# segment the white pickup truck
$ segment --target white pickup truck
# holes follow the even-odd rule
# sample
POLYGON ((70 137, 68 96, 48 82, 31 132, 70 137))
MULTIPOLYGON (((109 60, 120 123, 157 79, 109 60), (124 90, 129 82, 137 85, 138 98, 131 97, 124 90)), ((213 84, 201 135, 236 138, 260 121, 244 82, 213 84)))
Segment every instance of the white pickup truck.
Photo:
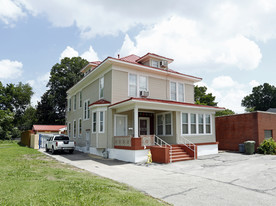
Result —
POLYGON ((73 153, 75 149, 75 143, 74 141, 70 141, 68 136, 67 135, 57 134, 58 135, 54 135, 48 139, 45 145, 45 149, 47 153, 50 149, 51 151, 51 153, 54 154, 58 151, 68 151, 69 153, 73 153))

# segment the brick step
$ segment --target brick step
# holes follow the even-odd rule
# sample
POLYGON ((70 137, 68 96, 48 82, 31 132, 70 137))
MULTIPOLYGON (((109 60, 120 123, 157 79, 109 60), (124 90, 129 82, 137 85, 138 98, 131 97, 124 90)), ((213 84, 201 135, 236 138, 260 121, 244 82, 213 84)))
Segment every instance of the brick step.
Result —
POLYGON ((173 158, 178 158, 187 157, 191 157, 187 154, 175 154, 177 155, 173 154, 172 157, 173 158))
POLYGON ((178 151, 176 152, 172 152, 173 155, 180 154, 187 154, 187 153, 182 151, 178 151))
POLYGON ((172 162, 183 161, 192 160, 195 158, 189 157, 185 157, 183 158, 172 158, 172 162))

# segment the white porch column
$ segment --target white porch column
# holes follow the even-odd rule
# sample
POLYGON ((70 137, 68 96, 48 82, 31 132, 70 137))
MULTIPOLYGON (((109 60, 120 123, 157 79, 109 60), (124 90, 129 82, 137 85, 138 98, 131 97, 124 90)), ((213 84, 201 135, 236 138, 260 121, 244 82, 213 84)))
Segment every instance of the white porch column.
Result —
POLYGON ((138 134, 138 109, 135 105, 134 110, 134 138, 138 138, 139 137, 138 134))

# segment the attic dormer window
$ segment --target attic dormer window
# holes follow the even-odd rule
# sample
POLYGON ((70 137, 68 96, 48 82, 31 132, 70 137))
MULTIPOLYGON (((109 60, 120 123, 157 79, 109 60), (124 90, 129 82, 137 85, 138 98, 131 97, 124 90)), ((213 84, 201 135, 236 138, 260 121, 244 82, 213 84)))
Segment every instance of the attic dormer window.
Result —
POLYGON ((159 61, 153 60, 152 61, 152 67, 160 68, 159 67, 159 61))

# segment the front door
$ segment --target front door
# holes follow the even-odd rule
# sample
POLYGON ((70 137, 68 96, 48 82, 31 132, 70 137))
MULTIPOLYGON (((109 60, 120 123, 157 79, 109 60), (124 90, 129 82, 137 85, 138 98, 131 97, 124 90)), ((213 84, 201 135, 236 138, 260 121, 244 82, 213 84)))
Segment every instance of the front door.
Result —
POLYGON ((139 120, 139 135, 149 135, 150 133, 149 129, 150 130, 149 124, 150 126, 149 122, 150 124, 150 118, 148 117, 140 117, 139 120))

